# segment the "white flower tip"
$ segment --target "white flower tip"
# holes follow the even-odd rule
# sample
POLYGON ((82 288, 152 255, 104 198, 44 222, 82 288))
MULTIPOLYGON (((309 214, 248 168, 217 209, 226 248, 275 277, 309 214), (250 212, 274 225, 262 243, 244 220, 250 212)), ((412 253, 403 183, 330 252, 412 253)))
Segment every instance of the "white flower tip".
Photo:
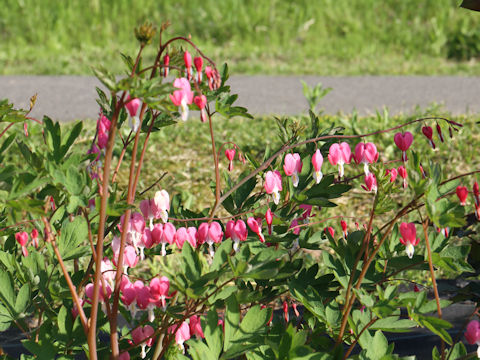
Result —
POLYGON ((414 251, 414 246, 410 243, 409 242, 406 246, 406 250, 407 256, 411 259, 413 257, 414 251))
POLYGON ((233 246, 233 250, 236 252, 238 252, 239 248, 239 243, 238 239, 235 239, 234 242, 233 246))
POLYGON ((162 243, 161 254, 162 256, 166 256, 166 244, 164 243, 162 243))
POLYGON ((133 116, 135 117, 130 117, 129 122, 129 124, 133 132, 136 133, 138 130, 140 126, 140 121, 138 116, 133 116))
POLYGON ((166 210, 162 210, 161 213, 161 219, 163 223, 167 223, 168 221, 168 212, 166 210))
POLYGON ((297 173, 294 173, 292 177, 293 186, 296 187, 298 186, 299 182, 299 177, 297 173))
POLYGON ((323 173, 320 171, 315 171, 313 177, 314 175, 314 179, 316 182, 316 184, 319 184, 323 177, 323 173))
POLYGON ((339 162, 338 164, 339 166, 339 176, 341 179, 344 175, 344 164, 339 162))
POLYGON ((280 196, 279 192, 278 191, 274 191, 272 194, 274 203, 277 205, 279 204, 280 196))
POLYGON ((364 168, 365 176, 368 176, 370 173, 368 163, 364 163, 364 168))
POLYGON ((154 311, 153 308, 149 308, 148 311, 148 318, 149 322, 153 322, 155 319, 154 311))
POLYGON ((188 105, 186 103, 184 104, 182 100, 182 104, 180 109, 179 109, 181 114, 181 118, 183 121, 187 121, 189 113, 188 105))
POLYGON ((212 258, 213 258, 215 254, 214 249, 212 244, 209 244, 209 253, 212 258))

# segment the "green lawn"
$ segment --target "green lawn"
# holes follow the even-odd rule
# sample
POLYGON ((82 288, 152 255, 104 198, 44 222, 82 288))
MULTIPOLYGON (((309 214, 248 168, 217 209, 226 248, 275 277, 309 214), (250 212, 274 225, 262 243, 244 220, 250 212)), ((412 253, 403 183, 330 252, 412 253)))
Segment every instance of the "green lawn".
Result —
MULTIPOLYGON (((172 24, 167 35, 189 35, 217 62, 229 62, 233 74, 247 73, 345 75, 374 74, 442 74, 480 75, 480 35, 479 31, 480 14, 457 8, 461 0, 316 0, 261 0, 205 0, 201 1, 181 0, 150 1, 146 0, 3 0, 0 12, 0 74, 91 74, 90 67, 102 64, 117 73, 123 72, 119 52, 134 54, 136 46, 132 29, 147 19, 156 24, 169 20, 172 24)), ((146 54, 152 56, 154 46, 146 54)))

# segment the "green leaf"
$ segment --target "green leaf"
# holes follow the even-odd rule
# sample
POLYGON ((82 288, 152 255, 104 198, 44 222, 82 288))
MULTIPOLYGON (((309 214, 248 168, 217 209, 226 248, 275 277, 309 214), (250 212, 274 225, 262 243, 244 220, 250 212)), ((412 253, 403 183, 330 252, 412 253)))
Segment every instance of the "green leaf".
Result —
POLYGON ((15 309, 16 313, 20 315, 21 314, 25 312, 29 303, 30 299, 30 287, 28 283, 25 283, 20 289, 17 296, 15 304, 15 309))
POLYGON ((381 331, 377 331, 372 339, 371 345, 367 348, 367 355, 368 359, 374 360, 378 360, 381 359, 385 354, 386 356, 388 346, 388 342, 384 335, 383 335, 381 331))
MULTIPOLYGON (((212 356, 210 350, 206 344, 200 341, 196 340, 195 341, 193 338, 186 342, 189 346, 189 354, 192 356, 193 360, 217 360, 218 358, 212 356)), ((182 359, 189 359, 183 356, 182 355, 182 359)), ((178 360, 178 357, 176 353, 177 358, 178 360)))
POLYGON ((66 135, 66 139, 59 151, 58 154, 59 157, 62 158, 65 156, 68 151, 80 134, 82 130, 83 124, 80 120, 74 126, 66 135))
POLYGON ((449 359, 450 359, 454 360, 459 359, 467 355, 467 351, 465 345, 461 342, 457 342, 454 346, 449 357, 449 359))
POLYGON ((375 330, 379 330, 393 332, 404 332, 408 329, 416 326, 416 323, 414 321, 407 319, 400 319, 396 316, 392 316, 377 320, 369 329, 375 330))
POLYGON ((238 291, 238 287, 235 285, 231 286, 227 286, 222 289, 210 298, 209 301, 210 304, 214 304, 217 300, 222 300, 226 299, 233 294, 238 291))
POLYGON ((226 301, 225 321, 224 340, 224 351, 227 351, 231 346, 234 335, 238 328, 240 320, 240 309, 235 294, 232 294, 226 301))
POLYGON ((228 258, 232 250, 232 240, 230 239, 226 239, 228 240, 223 241, 220 245, 216 250, 212 263, 211 268, 211 270, 220 270, 221 267, 228 262, 228 258))
POLYGON ((206 321, 206 325, 204 328, 204 333, 206 341, 213 359, 218 359, 222 349, 222 327, 218 323, 218 316, 216 310, 211 308, 207 315, 206 321))
POLYGON ((14 314, 15 304, 15 296, 12 281, 9 274, 2 269, 0 269, 0 298, 5 306, 9 309, 11 314, 14 314))
POLYGON ((199 279, 201 275, 202 271, 202 267, 197 252, 195 252, 189 243, 185 241, 182 251, 182 270, 188 280, 192 282, 199 279))
POLYGON ((52 360, 52 354, 57 354, 57 352, 51 340, 52 339, 39 339, 39 342, 37 343, 33 340, 23 340, 22 343, 24 347, 32 353, 36 355, 36 359, 41 360, 52 360))
POLYGON ((77 168, 72 166, 68 168, 66 173, 64 185, 68 192, 72 194, 77 195, 81 194, 86 184, 85 172, 79 172, 77 168))
POLYGON ((65 261, 77 258, 85 255, 85 246, 80 246, 82 243, 87 241, 88 237, 88 229, 86 221, 83 217, 77 217, 71 222, 68 218, 63 222, 62 227, 61 235, 58 242, 58 248, 63 259, 65 261))
POLYGON ((103 67, 98 67, 100 68, 93 68, 94 75, 96 76, 101 83, 111 91, 115 91, 116 87, 116 83, 114 75, 110 73, 107 69, 103 67))
POLYGON ((452 344, 452 340, 450 336, 446 330, 452 327, 452 326, 448 321, 434 317, 428 316, 424 316, 419 314, 415 314, 414 320, 415 320, 423 327, 427 327, 431 331, 436 334, 440 337, 446 342, 451 345, 452 344))
POLYGON ((256 335, 257 332, 267 324, 270 319, 271 313, 271 308, 260 309, 260 305, 256 305, 251 308, 243 318, 239 328, 234 334, 233 341, 238 341, 248 337, 256 335))

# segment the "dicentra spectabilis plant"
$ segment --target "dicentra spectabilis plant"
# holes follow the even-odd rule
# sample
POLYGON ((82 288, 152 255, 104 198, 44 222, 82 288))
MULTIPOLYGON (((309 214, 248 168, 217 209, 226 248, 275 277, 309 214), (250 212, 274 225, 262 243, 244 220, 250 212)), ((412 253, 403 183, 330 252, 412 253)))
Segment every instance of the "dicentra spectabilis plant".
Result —
MULTIPOLYGON (((467 199, 468 190, 455 191, 479 170, 464 174, 445 174, 440 164, 429 161, 429 153, 423 150, 420 127, 443 126, 456 131, 461 125, 443 117, 427 117, 366 134, 346 134, 344 128, 329 126, 322 129, 315 113, 296 121, 277 119, 282 145, 274 151, 266 150, 263 159, 242 151, 234 139, 220 139, 211 124, 236 116, 251 117, 245 109, 233 105, 237 97, 229 92, 227 65, 220 68, 188 38, 178 37, 163 41, 164 25, 157 39, 151 25, 144 25, 135 31, 140 47, 137 57, 123 56, 129 75, 119 80, 103 69, 95 72, 109 93, 98 89, 100 110, 95 135, 87 153, 74 143, 82 133, 82 123, 77 123, 67 132, 47 117, 41 121, 31 118, 29 110, 17 110, 5 100, 0 103, 0 121, 8 124, 0 150, 2 249, 0 253, 0 330, 16 325, 24 335, 23 345, 39 359, 61 358, 70 360, 83 353, 90 359, 339 359, 396 359, 383 332, 402 332, 421 325, 441 337, 441 347, 433 352, 436 359, 459 358, 466 353, 464 345, 446 331, 451 325, 442 318, 442 308, 451 302, 440 299, 435 276, 474 271, 467 261, 470 245, 466 237, 478 220, 467 212, 479 213, 478 184, 473 185, 474 206, 460 204, 455 194, 467 199), (204 147, 211 149, 213 190, 210 205, 200 211, 191 209, 161 179, 144 189, 140 187, 145 162, 156 161, 159 155, 148 158, 149 135, 184 121, 199 121, 211 140, 204 147), (352 191, 363 205, 350 207, 360 214, 327 216, 325 208, 333 208, 352 191), (143 49, 155 39, 158 45, 153 64, 142 62, 143 49), (32 126, 28 139, 15 124, 38 121, 40 130, 32 126), (402 151, 387 151, 374 139, 387 132, 389 145, 402 151), (20 168, 7 153, 16 149, 23 164, 20 168), (122 167, 129 177, 119 182, 122 167), (34 136, 41 137, 40 145, 33 145, 34 136), (433 290, 433 301, 423 289, 433 290), (236 151, 240 158, 233 172, 236 151)), ((478 343, 478 326, 470 325, 465 336, 467 342, 478 343)))

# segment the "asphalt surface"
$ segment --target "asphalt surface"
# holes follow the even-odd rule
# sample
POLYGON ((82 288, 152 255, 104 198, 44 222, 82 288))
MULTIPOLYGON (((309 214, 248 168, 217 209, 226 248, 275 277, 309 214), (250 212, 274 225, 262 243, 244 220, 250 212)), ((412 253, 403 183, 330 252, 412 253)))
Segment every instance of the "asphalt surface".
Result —
MULTIPOLYGON (((416 105, 425 108, 434 103, 443 104, 445 109, 455 114, 480 113, 480 77, 434 77, 418 76, 414 77, 378 76, 342 77, 288 76, 233 76, 228 80, 233 92, 239 95, 236 105, 247 107, 252 114, 259 115, 271 114, 290 115, 305 113, 307 109, 307 103, 304 97, 300 80, 304 80, 311 86, 321 82, 324 86, 334 88, 320 103, 318 109, 323 108, 326 114, 349 113, 355 109, 362 115, 374 113, 386 106, 392 114, 414 112, 416 105)), ((67 121, 77 119, 96 118, 99 109, 95 101, 96 96, 95 87, 101 85, 94 77, 74 76, 0 76, 0 99, 7 98, 17 106, 28 107, 30 95, 38 93, 37 105, 32 115, 38 117, 46 114, 56 120, 67 121)))

